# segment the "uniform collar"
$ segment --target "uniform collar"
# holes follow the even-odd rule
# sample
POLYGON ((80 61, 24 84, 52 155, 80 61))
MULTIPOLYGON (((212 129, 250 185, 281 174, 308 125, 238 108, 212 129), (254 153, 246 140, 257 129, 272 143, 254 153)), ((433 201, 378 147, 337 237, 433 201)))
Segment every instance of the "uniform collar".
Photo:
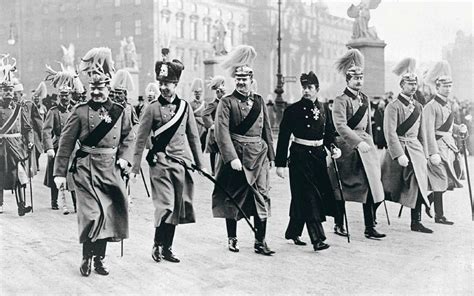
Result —
POLYGON ((164 105, 172 104, 177 105, 179 100, 178 96, 175 94, 173 97, 173 98, 172 102, 171 102, 166 99, 161 95, 159 96, 158 101, 159 101, 161 105, 166 106, 164 105))
POLYGON ((409 104, 413 103, 413 98, 411 97, 409 97, 402 93, 400 93, 398 97, 399 100, 406 106, 411 105, 409 104))
POLYGON ((445 97, 439 94, 436 94, 434 98, 436 101, 444 107, 447 103, 447 97, 445 97))
MULTIPOLYGON (((89 100, 87 104, 95 111, 99 110, 102 106, 103 107, 107 110, 109 110, 113 103, 112 102, 108 97, 107 100, 104 102, 96 102, 92 99, 89 100)), ((59 108, 59 103, 58 106, 59 108)))
POLYGON ((241 93, 236 90, 235 89, 232 95, 237 98, 243 102, 245 102, 249 99, 253 100, 253 98, 250 92, 249 91, 249 95, 247 96, 241 93))

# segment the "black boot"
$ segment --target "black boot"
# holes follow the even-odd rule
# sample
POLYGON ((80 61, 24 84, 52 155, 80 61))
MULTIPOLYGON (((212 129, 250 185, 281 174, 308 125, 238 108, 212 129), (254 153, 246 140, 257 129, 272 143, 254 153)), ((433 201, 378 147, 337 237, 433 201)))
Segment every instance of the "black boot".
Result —
POLYGON ((19 216, 23 216, 27 213, 31 212, 32 208, 31 206, 26 206, 25 208, 25 204, 24 202, 20 202, 18 206, 18 214, 19 216))
POLYGON ((171 247, 167 247, 163 249, 162 252, 163 259, 169 261, 169 262, 178 263, 180 262, 180 260, 177 256, 173 254, 171 247))
POLYGON ((448 219, 444 216, 438 217, 435 216, 435 223, 449 225, 453 225, 454 223, 454 222, 447 220, 448 219))
POLYGON ((59 210, 58 201, 58 190, 55 186, 54 183, 51 188, 51 209, 54 210, 59 210))
POLYGON ((314 244, 313 245, 313 249, 314 251, 318 251, 322 250, 327 249, 331 246, 327 244, 322 241, 319 241, 314 244))
POLYGON ((95 272, 101 275, 103 275, 105 276, 109 274, 109 272, 107 268, 105 267, 104 262, 103 263, 104 257, 102 256, 95 256, 94 259, 94 266, 95 272))
POLYGON ((334 233, 340 236, 347 237, 348 235, 343 225, 337 225, 337 223, 334 227, 334 233))
POLYGON ((433 231, 431 229, 427 228, 420 222, 412 222, 411 225, 411 231, 419 232, 424 233, 433 233, 433 231))
POLYGON ((275 253, 275 252, 270 249, 265 241, 257 241, 256 239, 254 246, 254 251, 258 254, 266 255, 269 256, 275 253))
POLYGON ((84 256, 81 263, 80 267, 80 271, 81 275, 86 277, 90 275, 91 271, 92 256, 84 256))
POLYGON ((377 239, 386 237, 386 235, 378 232, 377 231, 374 227, 366 227, 364 234, 365 234, 366 238, 375 238, 377 239))
POLYGON ((228 249, 232 252, 239 252, 238 239, 235 237, 229 237, 228 240, 228 249))
POLYGON ((301 240, 300 237, 297 237, 293 238, 285 238, 288 239, 292 240, 295 245, 303 246, 307 245, 307 243, 301 240))
POLYGON ((154 243, 152 250, 152 256, 153 260, 157 262, 161 262, 162 258, 162 246, 156 243, 154 243))
POLYGON ((71 191, 71 196, 73 203, 74 208, 74 212, 77 213, 77 201, 75 191, 71 191))

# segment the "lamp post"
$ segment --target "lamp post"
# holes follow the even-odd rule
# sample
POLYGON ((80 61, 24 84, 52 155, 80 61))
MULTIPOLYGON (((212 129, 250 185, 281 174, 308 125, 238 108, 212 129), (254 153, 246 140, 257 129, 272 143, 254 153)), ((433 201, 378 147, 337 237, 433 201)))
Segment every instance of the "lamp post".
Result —
POLYGON ((284 92, 283 88, 284 84, 283 76, 281 72, 281 39, 282 41, 281 34, 281 7, 282 1, 278 0, 278 20, 277 53, 277 85, 274 91, 276 94, 275 102, 276 124, 276 129, 278 129, 280 123, 283 115, 283 112, 286 107, 286 103, 283 99, 282 95, 284 92))

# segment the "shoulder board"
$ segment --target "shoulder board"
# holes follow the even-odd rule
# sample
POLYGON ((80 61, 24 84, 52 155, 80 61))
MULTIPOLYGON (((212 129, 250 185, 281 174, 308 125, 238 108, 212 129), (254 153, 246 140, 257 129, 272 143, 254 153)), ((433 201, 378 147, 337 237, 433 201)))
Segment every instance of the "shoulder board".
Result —
POLYGON ((121 104, 115 102, 111 102, 115 105, 121 106, 120 107, 123 109, 126 107, 121 104))

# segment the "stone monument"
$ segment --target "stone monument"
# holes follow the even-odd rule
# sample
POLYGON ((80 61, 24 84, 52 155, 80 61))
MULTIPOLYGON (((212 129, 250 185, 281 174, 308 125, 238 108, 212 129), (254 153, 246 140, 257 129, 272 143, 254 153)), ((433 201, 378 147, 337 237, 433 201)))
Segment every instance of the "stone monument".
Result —
POLYGON ((134 43, 133 36, 130 36, 120 41, 121 46, 120 47, 119 53, 116 59, 116 65, 118 70, 122 68, 126 70, 131 74, 134 85, 134 90, 128 94, 129 103, 133 105, 138 102, 139 90, 139 71, 138 67, 137 58, 136 47, 134 43))
POLYGON ((347 15, 352 18, 354 18, 353 33, 352 38, 346 45, 349 47, 358 49, 363 54, 365 58, 364 77, 365 81, 364 88, 364 92, 370 97, 378 96, 381 97, 385 94, 385 71, 384 50, 386 43, 379 38, 374 27, 369 27, 370 14, 370 10, 376 9, 382 0, 361 0, 361 3, 357 6, 353 4, 348 8, 347 15))

